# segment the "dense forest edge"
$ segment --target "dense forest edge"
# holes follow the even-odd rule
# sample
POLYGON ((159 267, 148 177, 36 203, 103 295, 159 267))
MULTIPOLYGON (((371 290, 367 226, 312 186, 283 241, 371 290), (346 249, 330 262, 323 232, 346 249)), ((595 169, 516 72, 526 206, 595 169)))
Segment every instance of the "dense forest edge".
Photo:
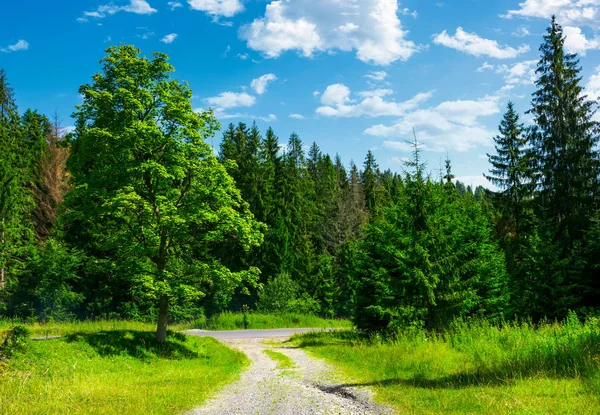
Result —
POLYGON ((205 141, 221 129, 212 111, 197 113, 192 109, 190 86, 171 77, 174 70, 163 52, 144 58, 133 45, 108 47, 100 72, 78 90, 83 99, 74 112, 75 130, 66 133, 57 115, 50 118, 30 108, 20 115, 6 74, 0 69, 0 315, 6 319, 48 321, 119 319, 158 322, 156 338, 165 343, 169 323, 194 321, 228 312, 294 313, 329 318, 349 318, 360 332, 390 336, 415 329, 439 334, 458 321, 475 319, 489 322, 563 320, 573 311, 582 318, 597 316, 600 307, 600 188, 599 122, 593 121, 599 97, 585 97, 577 55, 565 53, 562 27, 553 18, 543 40, 530 111, 531 125, 525 125, 510 102, 501 121, 487 177, 496 190, 473 189, 455 180, 450 159, 443 171, 432 173, 423 162, 416 130, 412 157, 402 173, 381 170, 371 150, 360 167, 323 153, 314 142, 306 153, 300 137, 293 133, 284 144, 270 128, 263 134, 255 125, 231 124, 224 131, 218 155, 205 141))

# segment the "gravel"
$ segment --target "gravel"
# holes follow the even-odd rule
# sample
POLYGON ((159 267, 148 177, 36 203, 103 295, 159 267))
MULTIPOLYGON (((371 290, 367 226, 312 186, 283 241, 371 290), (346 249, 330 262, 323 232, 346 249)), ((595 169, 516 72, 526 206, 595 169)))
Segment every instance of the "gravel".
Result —
POLYGON ((300 349, 264 345, 261 338, 247 338, 243 339, 220 339, 227 345, 243 351, 252 362, 250 368, 244 373, 239 381, 229 385, 219 394, 204 406, 193 410, 189 414, 242 415, 265 415, 270 414, 297 415, 360 415, 393 414, 391 410, 374 403, 370 391, 363 387, 345 387, 341 378, 335 375, 333 370, 325 362, 311 357, 300 349), (286 355, 292 359, 296 366, 292 369, 278 369, 277 364, 264 353, 264 349, 271 349, 286 355))

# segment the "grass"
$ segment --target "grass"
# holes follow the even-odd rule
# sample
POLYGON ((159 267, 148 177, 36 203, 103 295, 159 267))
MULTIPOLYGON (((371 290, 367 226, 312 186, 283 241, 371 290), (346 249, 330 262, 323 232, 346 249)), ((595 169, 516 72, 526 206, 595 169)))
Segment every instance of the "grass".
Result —
MULTIPOLYGON (((334 319, 325 319, 311 315, 287 313, 275 314, 270 314, 248 313, 248 329, 264 329, 287 328, 351 328, 351 324, 348 320, 334 319)), ((191 328, 209 330, 233 330, 244 329, 244 322, 242 313, 225 312, 208 318, 199 319, 187 325, 191 328)))
POLYGON ((278 369, 290 369, 295 367, 294 361, 290 358, 284 354, 270 349, 265 349, 263 352, 273 360, 277 362, 278 369))
POLYGON ((430 336, 423 332, 401 335, 392 341, 365 340, 353 332, 312 333, 295 337, 291 340, 317 356, 325 359, 338 366, 348 379, 350 384, 371 386, 376 394, 376 399, 393 407, 400 413, 429 414, 477 414, 600 414, 600 321, 591 318, 584 325, 572 316, 563 324, 543 324, 537 327, 527 324, 506 324, 498 327, 482 322, 470 324, 458 324, 444 335, 430 336))
MULTIPOLYGON (((41 323, 36 321, 26 322, 12 319, 0 318, 0 333, 18 324, 23 324, 29 329, 33 337, 58 336, 81 332, 92 332, 100 330, 124 330, 147 331, 156 330, 156 324, 135 321, 119 320, 75 321, 41 323)), ((294 314, 290 313, 270 315, 266 314, 248 313, 249 329, 301 328, 351 328, 351 324, 348 320, 334 319, 325 319, 311 315, 294 314)), ((207 318, 203 317, 194 321, 170 325, 169 329, 173 331, 179 331, 191 329, 216 330, 233 330, 244 329, 243 313, 236 313, 226 312, 207 318)))
POLYGON ((165 345, 160 345, 155 341, 153 332, 141 329, 137 324, 115 322, 116 330, 103 324, 94 325, 87 323, 78 327, 87 330, 73 331, 73 327, 59 327, 64 338, 30 342, 26 351, 14 355, 0 372, 0 413, 5 414, 166 414, 176 414, 202 404, 209 396, 225 384, 235 380, 248 360, 242 353, 227 348, 211 338, 188 337, 171 332, 165 345))

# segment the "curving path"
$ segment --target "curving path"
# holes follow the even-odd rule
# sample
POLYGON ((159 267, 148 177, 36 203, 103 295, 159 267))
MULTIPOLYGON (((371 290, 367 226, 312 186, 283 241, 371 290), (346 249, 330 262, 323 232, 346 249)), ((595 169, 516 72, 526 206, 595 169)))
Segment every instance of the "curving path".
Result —
POLYGON ((193 330, 186 334, 215 337, 227 345, 242 351, 251 359, 251 366, 242 376, 240 380, 228 386, 204 406, 193 410, 189 414, 230 415, 322 415, 363 415, 392 414, 392 410, 373 403, 369 389, 345 387, 340 378, 336 377, 331 367, 323 361, 310 357, 302 349, 262 343, 266 339, 284 339, 295 333, 309 331, 314 329, 254 330, 231 332, 209 332, 193 330), (284 354, 293 360, 295 367, 291 369, 279 369, 276 362, 265 354, 266 348, 284 354))

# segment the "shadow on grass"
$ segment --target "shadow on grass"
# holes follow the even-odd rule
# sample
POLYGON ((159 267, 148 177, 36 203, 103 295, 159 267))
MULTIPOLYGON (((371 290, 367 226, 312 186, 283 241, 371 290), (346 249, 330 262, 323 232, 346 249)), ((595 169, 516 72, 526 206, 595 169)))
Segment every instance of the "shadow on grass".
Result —
POLYGON ((100 356, 108 357, 113 356, 121 356, 125 355, 144 360, 145 359, 159 358, 176 360, 189 359, 195 359, 203 357, 197 352, 185 346, 186 338, 184 334, 169 332, 166 343, 160 343, 156 341, 154 333, 150 332, 127 330, 115 330, 113 331, 103 331, 90 333, 86 332, 81 332, 70 334, 65 337, 67 342, 84 342, 93 347, 100 356))

